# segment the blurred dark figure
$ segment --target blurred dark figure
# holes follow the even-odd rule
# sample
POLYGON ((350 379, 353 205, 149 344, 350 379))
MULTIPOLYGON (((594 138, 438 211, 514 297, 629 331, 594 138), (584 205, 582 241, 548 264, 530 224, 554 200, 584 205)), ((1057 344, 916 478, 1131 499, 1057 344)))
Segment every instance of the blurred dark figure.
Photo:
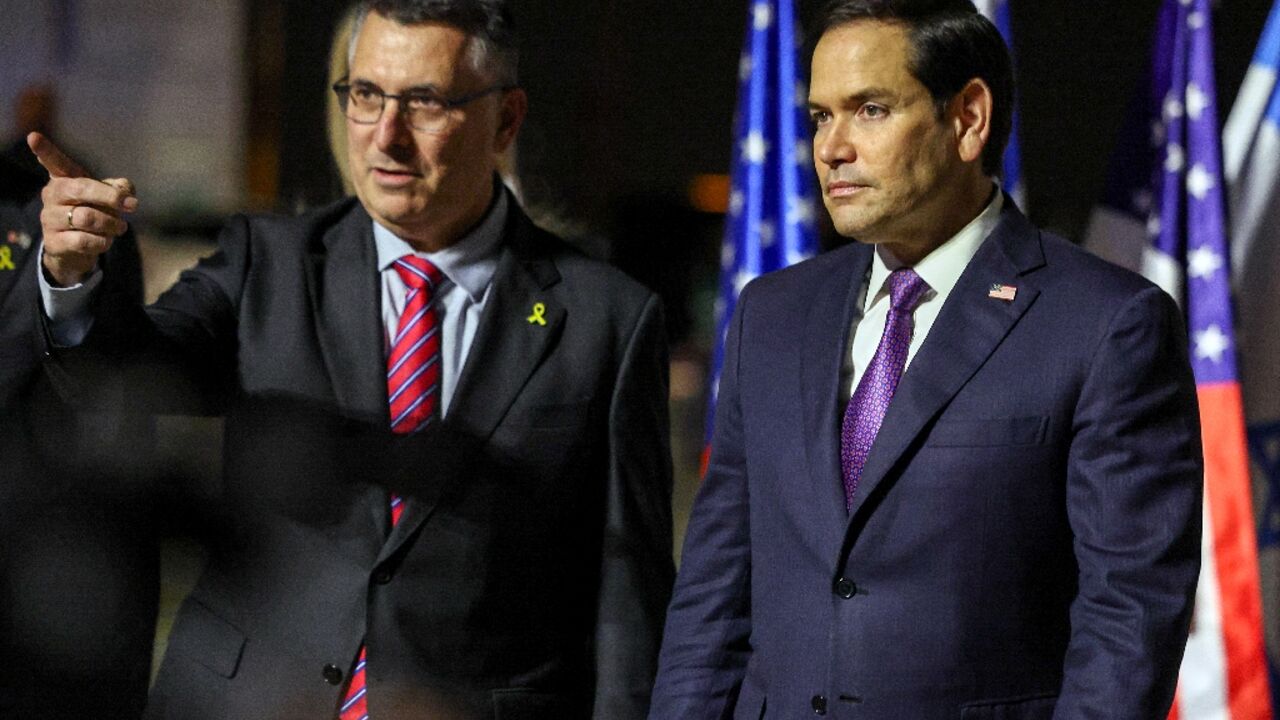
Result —
MULTIPOLYGON (((35 301, 39 247, 39 201, 24 207, 0 202, 0 667, 0 718, 138 718, 144 705, 150 669, 158 588, 158 557, 150 526, 150 503, 139 489, 143 476, 138 467, 147 426, 109 413, 73 413, 55 399, 38 367, 39 306, 35 301)), ((138 250, 131 234, 119 239, 102 261, 112 267, 110 291, 140 297, 142 285, 138 250)))
POLYGON ((52 86, 46 83, 29 86, 22 90, 15 102, 14 133, 6 144, 0 158, 0 202, 12 203, 19 206, 36 197, 48 179, 48 175, 40 165, 27 146, 25 138, 28 132, 39 132, 46 135, 52 134, 56 121, 56 98, 52 86))

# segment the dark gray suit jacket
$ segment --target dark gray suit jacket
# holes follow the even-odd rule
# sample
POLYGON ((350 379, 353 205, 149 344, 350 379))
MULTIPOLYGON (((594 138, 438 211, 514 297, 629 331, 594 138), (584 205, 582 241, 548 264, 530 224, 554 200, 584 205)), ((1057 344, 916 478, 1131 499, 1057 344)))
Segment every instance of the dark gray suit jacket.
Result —
POLYGON ((652 719, 795 718, 815 715, 873 720, 1104 718, 1158 720, 1167 714, 1187 633, 1199 565, 1202 471, 1197 410, 1182 318, 1172 300, 1156 286, 1033 228, 1008 198, 1000 222, 965 269, 898 387, 865 465, 851 514, 845 510, 840 464, 840 373, 872 249, 857 243, 757 280, 742 295, 728 338, 709 467, 688 527, 680 575, 669 612, 652 719), (1017 287, 1012 302, 988 296, 994 284, 1017 287))
POLYGON ((86 377, 110 367, 113 377, 96 388, 122 388, 114 402, 189 403, 226 414, 225 481, 215 512, 200 518, 212 532, 210 563, 177 619, 149 706, 149 717, 183 719, 333 718, 359 646, 368 643, 369 711, 374 718, 633 718, 645 715, 672 570, 665 341, 658 298, 615 270, 586 258, 532 225, 514 203, 487 305, 447 418, 416 437, 395 438, 387 430, 385 363, 375 251, 369 215, 351 199, 297 218, 236 217, 226 225, 217 255, 199 264, 148 310, 99 302, 90 340, 57 362, 83 391, 86 377), (388 529, 387 490, 407 498, 402 520, 388 529), (545 325, 528 320, 536 303, 545 305, 545 325))

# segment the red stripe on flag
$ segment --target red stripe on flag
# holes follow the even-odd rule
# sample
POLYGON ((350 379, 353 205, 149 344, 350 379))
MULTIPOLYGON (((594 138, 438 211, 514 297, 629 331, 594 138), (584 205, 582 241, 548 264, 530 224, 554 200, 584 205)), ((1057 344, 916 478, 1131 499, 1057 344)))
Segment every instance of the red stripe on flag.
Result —
POLYGON ((1210 510, 1221 606, 1230 714, 1231 720, 1270 720, 1271 714, 1263 635, 1258 562, 1241 391, 1238 383, 1216 383, 1198 386, 1204 450, 1206 495, 1210 510))
POLYGON ((1179 708, 1181 703, 1180 690, 1176 690, 1172 705, 1168 715, 1167 720, 1179 720, 1179 708))

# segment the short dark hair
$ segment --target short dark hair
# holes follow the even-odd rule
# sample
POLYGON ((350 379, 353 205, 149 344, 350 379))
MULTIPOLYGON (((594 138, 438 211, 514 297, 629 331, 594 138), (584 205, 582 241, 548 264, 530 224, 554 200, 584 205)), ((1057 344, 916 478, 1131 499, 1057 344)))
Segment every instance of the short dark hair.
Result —
POLYGON ((1009 50, 995 25, 979 12, 970 0, 831 0, 825 8, 815 38, 819 39, 829 31, 852 22, 870 20, 905 26, 912 51, 907 70, 929 90, 939 117, 943 115, 948 103, 972 78, 980 78, 990 87, 993 97, 993 113, 990 137, 981 157, 984 172, 993 176, 1001 175, 1003 154, 1011 133, 1014 98, 1014 80, 1009 50))
POLYGON ((507 0, 365 0, 356 7, 348 58, 353 57, 356 41, 364 21, 369 13, 373 12, 403 25, 411 25, 436 22, 456 27, 472 38, 471 52, 478 71, 491 73, 493 81, 506 85, 516 85, 518 81, 518 45, 513 16, 507 0))

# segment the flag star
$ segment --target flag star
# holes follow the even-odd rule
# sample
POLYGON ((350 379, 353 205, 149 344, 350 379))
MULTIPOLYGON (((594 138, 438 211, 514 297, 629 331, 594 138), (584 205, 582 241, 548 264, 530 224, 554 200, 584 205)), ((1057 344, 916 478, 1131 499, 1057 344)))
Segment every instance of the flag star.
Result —
POLYGON ((794 101, 797 108, 804 109, 808 107, 808 87, 803 81, 799 81, 796 83, 795 90, 794 101))
POLYGON ((799 196, 791 196, 787 198, 787 204, 786 223, 789 225, 808 225, 814 220, 814 210, 812 204, 807 197, 799 196))
POLYGON ((1152 213, 1148 219, 1146 228, 1149 238, 1157 238, 1161 234, 1162 228, 1162 221, 1158 214, 1152 213))
POLYGON ((1203 112, 1208 106, 1209 102, 1207 96, 1197 83, 1192 82, 1188 84, 1186 91, 1186 109, 1189 116, 1194 120, 1198 120, 1203 112))
POLYGON ((1180 0, 1180 4, 1184 6, 1189 6, 1192 4, 1193 0, 1180 0))
POLYGON ((743 53, 740 58, 738 69, 740 81, 744 82, 749 79, 754 65, 752 56, 748 53, 743 53))
POLYGON ((1163 110, 1166 121, 1170 121, 1179 118, 1183 115, 1184 109, 1180 100, 1171 94, 1165 101, 1163 110))
POLYGON ((757 224, 756 232, 761 248, 767 248, 772 247, 776 240, 776 226, 774 222, 768 221, 762 221, 757 224))
POLYGON ((1215 187, 1215 182, 1212 176, 1205 170, 1204 166, 1200 164, 1196 164, 1191 170, 1187 178, 1187 189, 1190 194, 1198 200, 1204 200, 1209 191, 1215 187))
POLYGON ((1193 12, 1188 15, 1187 20, 1188 27, 1194 30, 1202 29, 1205 25, 1205 18, 1202 12, 1193 12))
POLYGON ((1177 143, 1170 143, 1167 148, 1164 166, 1165 171, 1169 173, 1177 173, 1182 171, 1185 167, 1185 152, 1181 145, 1177 143))
POLYGON ((742 191, 736 189, 731 192, 729 199, 728 208, 730 216, 736 217, 740 215, 745 205, 745 197, 742 191))
POLYGON ((1195 347, 1195 354, 1197 359, 1210 360, 1215 363, 1222 362, 1224 353, 1230 348, 1230 342, 1219 326, 1215 324, 1202 331, 1198 331, 1193 334, 1195 347))
POLYGON ((721 265, 724 270, 728 270, 733 266, 736 259, 736 246, 732 243, 724 243, 722 248, 721 259, 721 265))
POLYGON ((1188 265, 1188 276, 1195 278, 1207 279, 1223 267, 1223 259, 1217 252, 1206 246, 1201 246, 1189 252, 1187 257, 1188 265))
POLYGON ((1151 143, 1152 147, 1158 147, 1163 145, 1167 138, 1167 130, 1163 121, 1155 119, 1152 123, 1151 143))
POLYGON ((808 259, 813 255, 803 250, 796 248, 789 248, 786 252, 786 258, 788 265, 793 265, 808 259))
POLYGON ((811 148, 810 142, 805 140, 800 140, 796 142, 794 149, 794 160, 795 164, 803 168, 808 168, 812 161, 811 148))
POLYGON ((767 30, 771 25, 773 20, 772 13, 772 6, 767 2, 757 2, 753 8, 753 25, 756 30, 767 30))
POLYGON ((743 157, 750 163, 755 164, 759 164, 763 163, 769 150, 769 144, 759 131, 753 131, 744 139, 741 145, 743 157))
POLYGON ((1131 202, 1135 210, 1141 213, 1147 213, 1151 210, 1153 203, 1153 196, 1151 191, 1145 187, 1140 189, 1135 190, 1131 198, 1131 202))
POLYGON ((743 269, 738 271, 734 277, 734 284, 735 294, 740 294, 748 283, 757 277, 755 274, 748 270, 743 269))

